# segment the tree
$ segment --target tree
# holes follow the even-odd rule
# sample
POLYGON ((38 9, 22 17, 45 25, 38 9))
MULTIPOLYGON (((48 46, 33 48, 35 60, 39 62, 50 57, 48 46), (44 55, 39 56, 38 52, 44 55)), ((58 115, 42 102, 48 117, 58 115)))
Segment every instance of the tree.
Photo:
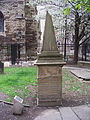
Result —
MULTIPOLYGON (((72 11, 75 16, 75 24, 74 28, 75 32, 75 36, 74 47, 75 45, 74 50, 74 63, 77 64, 78 59, 78 55, 79 47, 82 43, 84 43, 88 38, 89 40, 90 34, 88 30, 88 27, 90 23, 89 21, 90 17, 89 12, 90 8, 88 7, 90 6, 89 2, 90 4, 89 0, 88 1, 84 0, 70 0, 72 1, 68 0, 67 0, 68 2, 69 4, 70 2, 71 7, 71 9, 70 7, 71 13, 72 11)), ((65 10, 68 11, 68 8, 65 10)))
MULTIPOLYGON (((89 40, 90 35, 88 29, 90 16, 89 14, 90 10, 90 0, 66 0, 62 1, 58 0, 52 1, 54 0, 33 0, 39 5, 44 5, 50 10, 55 12, 51 12, 53 15, 54 16, 53 19, 55 22, 58 18, 59 20, 59 24, 56 26, 54 27, 57 28, 60 32, 60 27, 62 27, 66 32, 66 28, 67 30, 67 33, 70 33, 70 29, 68 29, 68 27, 72 26, 72 28, 74 32, 75 37, 74 46, 75 46, 74 49, 74 63, 76 64, 78 60, 78 56, 79 46, 84 43, 88 38, 89 40), (67 19, 70 21, 74 20, 72 21, 74 22, 70 22, 68 25, 67 23, 67 28, 66 27, 64 23, 65 23, 66 16, 67 14, 67 19), (62 9, 64 9, 65 13, 66 14, 63 14, 62 9), (72 16, 74 16, 73 18, 72 20, 72 16), (60 20, 63 19, 63 21, 60 20), (70 24, 71 23, 73 24, 70 24)), ((67 39, 66 37, 66 33, 65 35, 64 33, 65 37, 63 38, 67 39)))

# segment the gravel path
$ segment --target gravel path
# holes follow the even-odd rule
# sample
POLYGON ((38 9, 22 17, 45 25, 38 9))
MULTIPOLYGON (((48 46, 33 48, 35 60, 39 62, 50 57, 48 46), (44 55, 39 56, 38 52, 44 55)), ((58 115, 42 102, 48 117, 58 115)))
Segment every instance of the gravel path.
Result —
POLYGON ((0 105, 0 120, 34 120, 36 116, 38 116, 41 112, 45 110, 47 108, 42 107, 44 108, 42 108, 35 106, 28 108, 29 107, 24 107, 23 112, 23 114, 21 115, 13 115, 13 106, 11 105, 5 104, 1 102, 0 105))

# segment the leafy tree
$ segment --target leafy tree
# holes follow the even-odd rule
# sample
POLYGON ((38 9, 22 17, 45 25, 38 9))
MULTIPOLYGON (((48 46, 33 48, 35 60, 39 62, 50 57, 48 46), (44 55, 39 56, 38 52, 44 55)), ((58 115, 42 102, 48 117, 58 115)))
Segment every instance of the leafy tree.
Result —
MULTIPOLYGON (((42 5, 44 5, 48 8, 47 9, 51 10, 51 14, 52 13, 54 17, 53 18, 54 21, 56 21, 56 18, 60 19, 59 23, 60 21, 62 22, 55 27, 57 28, 62 27, 68 34, 70 30, 69 28, 72 28, 74 32, 75 36, 74 47, 75 45, 74 50, 74 63, 77 63, 78 59, 78 56, 79 46, 84 43, 84 42, 90 38, 89 27, 90 21, 89 23, 90 17, 89 13, 90 11, 90 0, 63 0, 65 1, 59 0, 54 0, 56 1, 50 0, 33 0, 35 4, 42 5), (70 22, 65 25, 63 23, 65 21, 69 22, 67 21, 69 20, 70 22), (64 9, 65 14, 63 14, 62 9, 64 9), (68 20, 65 20, 67 19, 65 18, 69 19, 68 20), (64 20, 62 21, 61 19, 62 19, 64 20), (67 24, 67 28, 66 26, 67 24)), ((67 39, 67 36, 65 32, 65 39, 67 39)))
MULTIPOLYGON (((90 0, 65 0, 69 2, 67 3, 70 3, 73 8, 77 10, 78 9, 79 10, 83 8, 83 10, 90 12, 90 0)), ((67 10, 66 8, 65 14, 66 14, 68 10, 70 14, 70 8, 69 8, 67 10)))
POLYGON ((66 8, 65 10, 65 14, 69 13, 70 16, 70 12, 66 12, 69 11, 71 11, 71 15, 73 12, 74 17, 75 15, 74 24, 75 22, 74 26, 75 36, 74 47, 75 45, 74 50, 74 63, 77 63, 78 59, 78 56, 79 46, 83 43, 88 39, 90 39, 90 34, 89 30, 90 20, 89 22, 90 18, 90 14, 89 16, 90 8, 90 0, 85 1, 87 0, 67 0, 67 2, 71 5, 70 8, 66 8))

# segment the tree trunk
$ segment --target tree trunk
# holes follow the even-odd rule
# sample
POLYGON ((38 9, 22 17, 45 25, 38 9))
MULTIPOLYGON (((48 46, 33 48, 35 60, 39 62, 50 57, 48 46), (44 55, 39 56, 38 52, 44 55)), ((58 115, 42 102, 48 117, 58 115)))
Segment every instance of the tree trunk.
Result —
POLYGON ((66 45, 67 41, 66 43, 67 39, 67 16, 66 14, 65 23, 65 37, 64 50, 64 60, 66 60, 66 45))
POLYGON ((74 46, 75 44, 74 51, 74 64, 77 64, 78 60, 78 57, 79 45, 78 41, 75 41, 75 42, 74 46))
POLYGON ((79 45, 79 32, 80 18, 78 12, 77 12, 75 16, 75 36, 74 49, 74 62, 76 65, 78 61, 78 57, 79 45))

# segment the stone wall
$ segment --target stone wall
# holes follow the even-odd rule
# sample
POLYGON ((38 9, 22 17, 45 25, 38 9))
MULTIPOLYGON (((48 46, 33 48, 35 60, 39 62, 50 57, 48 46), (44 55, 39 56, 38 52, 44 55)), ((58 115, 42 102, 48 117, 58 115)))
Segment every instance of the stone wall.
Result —
POLYGON ((2 53, 1 57, 0 59, 7 60, 7 57, 9 61, 11 59, 11 55, 7 56, 7 45, 16 44, 20 44, 20 58, 22 59, 26 59, 27 55, 30 56, 28 57, 34 56, 36 55, 37 47, 37 21, 34 20, 33 15, 36 15, 37 11, 36 12, 36 7, 33 7, 29 5, 26 5, 28 1, 24 0, 0 0, 0 10, 3 14, 4 16, 4 32, 2 33, 0 33, 0 42, 1 46, 0 49, 0 53, 2 53), (27 47, 24 45, 28 44, 28 47, 27 47), (20 35, 21 33, 21 37, 20 35))
POLYGON ((4 35, 8 37, 9 36, 10 36, 15 39, 12 40, 15 41, 17 40, 15 38, 17 37, 17 33, 20 28, 21 30, 23 35, 25 35, 25 20, 23 19, 19 20, 18 17, 20 17, 22 14, 24 17, 24 2, 20 2, 22 3, 18 2, 11 1, 9 2, 3 2, 5 1, 2 2, 1 0, 0 5, 0 9, 4 16, 4 35))
POLYGON ((25 34, 27 49, 26 47, 27 51, 26 49, 27 55, 30 59, 31 56, 35 57, 37 53, 37 22, 34 18, 35 15, 37 14, 36 7, 34 9, 32 6, 26 5, 25 8, 25 14, 26 26, 26 30, 25 34))

